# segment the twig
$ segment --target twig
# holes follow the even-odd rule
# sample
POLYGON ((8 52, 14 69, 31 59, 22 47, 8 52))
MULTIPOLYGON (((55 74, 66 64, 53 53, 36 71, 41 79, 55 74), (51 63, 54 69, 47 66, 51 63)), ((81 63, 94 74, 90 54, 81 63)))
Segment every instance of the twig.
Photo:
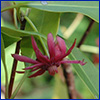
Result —
MULTIPOLYGON (((15 77, 15 75, 17 64, 17 60, 14 59, 12 70, 10 81, 9 86, 8 93, 9 99, 11 97, 13 85, 15 77)), ((19 54, 20 45, 20 41, 18 41, 16 47, 16 49, 15 54, 19 54)))
MULTIPOLYGON (((9 86, 8 93, 9 99, 11 96, 13 87, 15 76, 15 74, 17 66, 17 60, 14 59, 12 70, 12 73, 11 74, 9 86)), ((23 30, 25 29, 26 21, 22 15, 21 18, 21 24, 20 29, 23 30)), ((16 49, 15 54, 19 54, 20 46, 20 42, 22 41, 18 41, 16 45, 16 49)))
POLYGON ((68 88, 69 99, 76 99, 77 97, 76 98, 76 93, 74 81, 74 76, 72 72, 72 70, 70 64, 66 63, 61 65, 63 66, 64 77, 65 75, 65 81, 68 88))
POLYGON ((91 21, 88 27, 83 36, 81 40, 77 46, 78 48, 82 45, 80 44, 84 44, 83 43, 90 31, 94 22, 94 20, 91 20, 91 21))

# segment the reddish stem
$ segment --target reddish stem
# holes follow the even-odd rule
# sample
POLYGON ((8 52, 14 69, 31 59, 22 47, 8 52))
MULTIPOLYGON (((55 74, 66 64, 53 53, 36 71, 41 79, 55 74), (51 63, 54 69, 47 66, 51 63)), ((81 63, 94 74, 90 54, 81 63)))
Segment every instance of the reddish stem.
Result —
MULTIPOLYGON (((10 81, 8 89, 8 97, 10 98, 12 94, 12 91, 14 83, 15 75, 17 66, 17 62, 18 62, 15 58, 14 60, 12 69, 11 78, 10 76, 10 81)), ((26 21, 27 20, 23 19, 24 17, 22 15, 21 20, 21 24, 20 29, 23 30, 25 29, 26 21)), ((19 54, 20 46, 20 42, 22 41, 18 41, 16 47, 16 49, 15 54, 19 54)))
POLYGON ((88 27, 83 36, 81 40, 77 46, 78 48, 82 45, 90 31, 94 22, 94 20, 91 20, 91 21, 88 27))

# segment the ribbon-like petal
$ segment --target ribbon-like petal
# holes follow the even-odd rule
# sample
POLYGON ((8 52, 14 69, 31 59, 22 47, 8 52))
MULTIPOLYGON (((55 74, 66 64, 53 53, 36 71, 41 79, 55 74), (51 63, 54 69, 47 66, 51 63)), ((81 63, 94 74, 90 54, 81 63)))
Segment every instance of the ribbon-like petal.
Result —
POLYGON ((52 33, 49 33, 47 39, 48 48, 50 56, 50 60, 51 59, 55 57, 55 45, 52 33))
POLYGON ((66 53, 62 55, 58 58, 56 56, 56 61, 60 61, 61 60, 65 57, 69 55, 75 46, 76 42, 76 38, 73 44, 67 52, 68 53, 66 53))
POLYGON ((65 63, 69 63, 72 64, 70 63, 78 64, 82 65, 82 66, 86 64, 87 62, 84 63, 84 58, 82 61, 78 60, 74 60, 70 61, 71 60, 65 60, 60 62, 61 64, 65 63))
POLYGON ((23 62, 35 64, 38 64, 39 62, 30 58, 29 58, 25 56, 21 56, 17 54, 12 54, 12 58, 13 57, 17 60, 23 62))
POLYGON ((16 72, 21 74, 25 73, 25 71, 16 71, 16 72))
POLYGON ((75 39, 73 44, 68 51, 67 50, 66 56, 69 55, 75 46, 76 42, 76 39, 75 39))
POLYGON ((33 74, 28 77, 30 78, 35 77, 41 75, 46 71, 42 69, 40 69, 40 70, 33 74))
POLYGON ((31 35, 32 46, 35 52, 37 51, 35 50, 39 50, 35 41, 34 37, 32 36, 31 35))
POLYGON ((49 59, 45 56, 42 54, 37 50, 36 52, 37 58, 40 62, 44 63, 48 63, 49 61, 49 59))
POLYGON ((56 37, 58 44, 58 45, 63 55, 64 54, 66 53, 66 45, 64 40, 58 36, 56 37))
POLYGON ((40 67, 44 65, 43 63, 37 63, 39 64, 35 64, 35 65, 24 68, 23 70, 27 70, 32 69, 38 67, 40 67))
POLYGON ((36 54, 38 60, 44 63, 47 62, 48 62, 48 58, 43 55, 38 48, 34 38, 35 37, 31 36, 32 44, 34 50, 36 54))

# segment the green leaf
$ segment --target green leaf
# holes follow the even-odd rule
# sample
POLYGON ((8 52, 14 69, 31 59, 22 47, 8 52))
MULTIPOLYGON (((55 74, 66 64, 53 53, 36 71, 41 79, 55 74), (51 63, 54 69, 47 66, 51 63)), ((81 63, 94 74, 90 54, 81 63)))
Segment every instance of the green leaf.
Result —
MULTIPOLYGON (((31 24, 32 22, 36 28, 37 31, 42 34, 46 36, 46 38, 49 32, 50 34, 50 31, 53 35, 55 37, 57 33, 60 19, 60 14, 59 13, 55 13, 47 12, 35 9, 31 9, 31 11, 29 15, 29 19, 31 20, 31 24), (38 16, 42 16, 40 17, 38 19, 38 16)), ((46 53, 47 54, 48 54, 46 49, 45 51, 45 46, 44 46, 47 41, 42 42, 44 41, 40 38, 38 36, 37 39, 39 39, 40 42, 39 45, 37 43, 38 47, 42 47, 40 46, 44 47, 40 50, 46 53)), ((25 30, 29 31, 33 31, 34 30, 28 22, 27 21, 25 30)))
MULTIPOLYGON (((41 35, 45 35, 47 38, 47 34, 51 32, 52 32, 55 37, 58 29, 58 25, 60 16, 58 13, 52 13, 38 10, 34 9, 32 9, 29 16, 30 19, 36 27, 40 34, 41 32, 41 35), (40 17, 38 19, 38 16, 42 16, 40 17)), ((32 47, 30 37, 27 37, 27 40, 26 38, 23 38, 21 44, 21 48, 25 48, 23 50, 21 49, 22 50, 22 54, 27 56, 31 57, 31 53, 34 52, 32 47), (30 56, 28 55, 27 54, 29 48, 33 50, 31 51, 30 52, 30 56), (29 44, 31 45, 24 45, 24 43, 29 44), (26 39, 26 41, 24 40, 26 39), (25 52, 26 50, 26 54, 25 52)), ((25 30, 30 31, 34 31, 28 22, 27 24, 26 22, 26 26, 25 30)), ((35 38, 37 42, 38 47, 41 49, 42 52, 43 49, 41 45, 41 42, 40 42, 38 37, 35 37, 35 38)))
POLYGON ((37 33, 39 32, 34 32, 30 31, 32 32, 28 31, 24 31, 16 29, 14 29, 6 27, 1 27, 1 32, 9 36, 17 37, 21 37, 33 35, 39 36, 45 38, 45 36, 41 34, 37 33))
POLYGON ((61 80, 61 76, 58 74, 57 74, 53 77, 55 77, 55 82, 54 89, 53 98, 51 99, 69 99, 67 85, 66 87, 66 83, 61 80))
POLYGON ((6 65, 5 62, 5 57, 4 44, 2 34, 1 35, 1 58, 4 64, 5 65, 6 65))
POLYGON ((5 62, 5 51, 4 51, 4 42, 3 42, 3 38, 1 33, 1 58, 3 63, 3 66, 4 66, 4 72, 3 75, 5 75, 5 78, 3 77, 3 79, 5 79, 5 98, 8 98, 8 72, 7 72, 7 66, 6 66, 6 62, 5 62), (5 74, 4 74, 5 73, 5 74))
MULTIPOLYGON (((84 59, 86 61, 84 62, 88 62, 83 66, 82 66, 78 64, 73 64, 73 67, 78 75, 85 84, 86 84, 89 89, 94 95, 95 97, 96 95, 99 99, 99 71, 98 70, 88 58, 77 48, 75 47, 72 52, 69 56, 70 59, 73 60, 80 60, 84 59)), ((68 49, 71 45, 67 40, 66 43, 68 49)))
MULTIPOLYGON (((15 49, 16 43, 14 43, 12 44, 6 48, 5 49, 5 58, 7 67, 8 75, 7 74, 8 78, 8 83, 10 80, 10 75, 11 75, 13 60, 15 59, 10 55, 15 53, 15 49)), ((4 86, 5 84, 5 79, 4 81, 5 74, 4 76, 4 71, 3 66, 4 68, 3 62, 1 62, 1 82, 4 86)), ((18 83, 23 75, 24 74, 18 74, 16 73, 15 81, 15 85, 18 84, 18 83)), ((22 62, 18 62, 17 69, 17 71, 21 71, 24 67, 24 63, 22 62)))
POLYGON ((22 39, 18 37, 7 36, 9 35, 1 33, 4 41, 5 48, 18 41, 22 39))
MULTIPOLYGON (((29 16, 30 20, 33 22, 37 29, 39 33, 40 33, 47 36, 47 34, 51 32, 54 36, 56 36, 58 29, 60 18, 60 14, 59 13, 55 13, 43 11, 35 9, 31 9, 31 12, 29 16)), ((34 30, 30 27, 28 26, 30 26, 27 22, 26 24, 26 28, 25 29, 29 31, 30 29, 31 31, 34 30)))
MULTIPOLYGON (((85 15, 79 24, 70 36, 71 37, 68 37, 68 41, 69 39, 72 43, 73 39, 75 39, 77 36, 77 43, 76 41, 77 45, 80 41, 83 35, 87 29, 91 20, 86 16, 85 15)), ((69 27, 70 27, 70 31, 71 30, 73 30, 73 27, 71 27, 69 26, 73 24, 75 17, 76 14, 71 13, 67 13, 66 15, 66 13, 62 15, 61 18, 61 26, 60 31, 62 31, 57 34, 61 34, 63 33, 64 34, 65 32, 63 32, 63 28, 61 27, 66 27, 66 32, 69 27), (62 32, 62 33, 61 33, 61 32, 62 32)), ((75 27, 76 25, 76 24, 78 20, 78 18, 75 24, 74 22, 75 27)), ((68 31, 66 34, 67 36, 68 31)), ((69 34, 68 35, 71 33, 69 31, 69 34)), ((91 34, 90 33, 90 35, 91 35, 91 34)))
POLYGON ((21 46, 21 51, 22 55, 32 58, 34 58, 35 54, 33 48, 32 49, 31 37, 24 37, 21 42, 20 48, 21 46))
POLYGON ((48 4, 46 5, 42 5, 40 1, 36 1, 38 2, 23 3, 25 4, 21 3, 20 4, 13 6, 11 6, 7 8, 2 9, 1 11, 3 11, 16 7, 28 7, 35 8, 47 11, 54 12, 70 12, 81 13, 87 16, 88 16, 98 22, 99 22, 99 1, 48 1, 48 4))

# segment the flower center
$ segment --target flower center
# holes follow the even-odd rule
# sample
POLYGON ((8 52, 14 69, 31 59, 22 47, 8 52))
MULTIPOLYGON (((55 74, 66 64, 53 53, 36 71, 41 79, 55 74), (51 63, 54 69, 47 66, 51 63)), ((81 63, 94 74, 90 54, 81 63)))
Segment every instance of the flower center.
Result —
POLYGON ((48 71, 50 75, 55 75, 55 73, 58 73, 57 66, 53 65, 49 67, 48 66, 48 71))

